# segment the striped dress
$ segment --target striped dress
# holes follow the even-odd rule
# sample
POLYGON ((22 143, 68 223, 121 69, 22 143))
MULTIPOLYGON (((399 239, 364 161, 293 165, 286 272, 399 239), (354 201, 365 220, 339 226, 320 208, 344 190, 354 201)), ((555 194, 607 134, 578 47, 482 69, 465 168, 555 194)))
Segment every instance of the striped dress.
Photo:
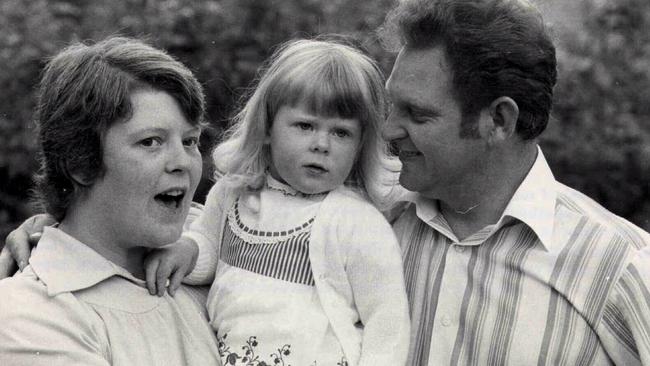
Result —
POLYGON ((220 355, 224 364, 237 365, 336 365, 344 360, 342 349, 322 308, 316 289, 309 259, 310 232, 316 212, 325 195, 303 195, 270 178, 270 185, 251 201, 245 196, 237 200, 228 212, 222 238, 221 256, 209 297, 208 310, 211 315, 211 325, 217 332, 220 355))
POLYGON ((437 207, 437 202, 418 197, 394 225, 402 249, 406 284, 413 324, 408 365, 629 365, 650 364, 650 236, 638 228, 610 213, 585 196, 556 182, 541 152, 536 162, 508 205, 499 221, 462 240, 457 239, 437 207))

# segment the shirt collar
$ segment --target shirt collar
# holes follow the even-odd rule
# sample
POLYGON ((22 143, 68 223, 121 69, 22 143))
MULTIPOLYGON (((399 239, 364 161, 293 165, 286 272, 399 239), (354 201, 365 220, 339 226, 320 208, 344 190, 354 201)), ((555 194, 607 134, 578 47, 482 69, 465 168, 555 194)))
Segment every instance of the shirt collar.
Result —
POLYGON ((40 240, 30 260, 30 264, 34 272, 47 287, 48 295, 52 296, 65 292, 71 292, 85 289, 93 286, 113 276, 121 276, 143 287, 144 281, 135 278, 127 271, 109 261, 92 249, 66 233, 57 228, 46 227, 40 240))
POLYGON ((529 226, 535 233, 546 250, 551 250, 553 245, 553 232, 555 219, 556 191, 556 181, 548 164, 540 148, 537 147, 538 152, 535 162, 507 205, 497 226, 501 225, 505 218, 510 217, 517 219, 529 226))
MULTIPOLYGON (((495 230, 508 222, 507 218, 514 218, 526 224, 536 235, 546 250, 552 250, 556 195, 555 187, 556 181, 540 148, 537 146, 537 156, 530 170, 513 195, 500 218, 494 228, 495 230)), ((439 211, 438 201, 424 197, 416 193, 411 193, 404 197, 405 201, 413 202, 416 206, 416 215, 422 220, 452 240, 456 240, 456 238, 439 211)))

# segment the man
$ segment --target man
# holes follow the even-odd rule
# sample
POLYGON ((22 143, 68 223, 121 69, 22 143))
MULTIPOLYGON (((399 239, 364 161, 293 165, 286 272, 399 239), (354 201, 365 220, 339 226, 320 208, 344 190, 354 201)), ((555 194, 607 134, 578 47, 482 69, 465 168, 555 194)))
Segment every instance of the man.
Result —
POLYGON ((396 40, 400 49, 386 88, 394 106, 383 132, 386 139, 391 141, 403 165, 399 183, 412 192, 411 204, 393 226, 402 245, 406 284, 411 307, 412 327, 409 365, 623 365, 650 364, 650 251, 648 234, 609 212, 584 195, 556 182, 535 139, 547 125, 556 75, 555 50, 537 10, 524 0, 426 0, 402 2, 388 17, 384 29, 384 38, 396 40))

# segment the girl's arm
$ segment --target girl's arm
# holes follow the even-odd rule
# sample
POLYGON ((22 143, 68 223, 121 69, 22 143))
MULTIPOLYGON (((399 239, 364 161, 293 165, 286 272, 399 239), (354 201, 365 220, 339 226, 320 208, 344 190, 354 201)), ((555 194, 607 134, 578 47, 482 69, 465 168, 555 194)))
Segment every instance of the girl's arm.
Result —
POLYGON ((220 223, 224 213, 222 206, 224 199, 224 193, 223 184, 216 183, 207 195, 205 207, 194 203, 191 208, 184 226, 181 238, 174 244, 152 251, 145 260, 145 270, 148 288, 151 294, 163 295, 166 287, 172 296, 182 282, 191 285, 207 285, 213 281, 218 259, 220 244, 221 230, 220 223))
POLYGON ((342 224, 347 226, 346 242, 350 244, 346 253, 346 273, 351 286, 355 303, 364 327, 361 354, 359 365, 405 365, 407 357, 410 332, 410 324, 407 299, 404 282, 401 256, 399 246, 391 227, 382 215, 376 209, 368 207, 368 209, 356 213, 342 224))
POLYGON ((147 287, 151 295, 163 296, 166 288, 173 297, 184 277, 192 271, 196 263, 199 250, 197 244, 191 240, 183 237, 176 242, 167 246, 153 250, 147 256, 144 263, 145 269, 147 287))
POLYGON ((217 181, 210 190, 206 198, 205 205, 200 213, 183 231, 182 237, 195 243, 198 248, 198 257, 192 271, 184 278, 183 282, 192 285, 204 285, 209 284, 213 281, 219 258, 219 253, 221 244, 222 228, 229 203, 232 199, 229 195, 228 190, 223 181, 217 181))

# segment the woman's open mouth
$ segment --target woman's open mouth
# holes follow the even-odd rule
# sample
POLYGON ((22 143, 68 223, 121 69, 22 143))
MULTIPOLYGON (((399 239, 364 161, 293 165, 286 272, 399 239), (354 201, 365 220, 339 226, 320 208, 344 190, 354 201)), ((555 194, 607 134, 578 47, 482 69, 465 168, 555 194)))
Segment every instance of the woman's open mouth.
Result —
POLYGON ((177 208, 181 207, 183 200, 185 196, 185 189, 172 189, 161 193, 154 196, 154 199, 160 204, 168 208, 177 208))

